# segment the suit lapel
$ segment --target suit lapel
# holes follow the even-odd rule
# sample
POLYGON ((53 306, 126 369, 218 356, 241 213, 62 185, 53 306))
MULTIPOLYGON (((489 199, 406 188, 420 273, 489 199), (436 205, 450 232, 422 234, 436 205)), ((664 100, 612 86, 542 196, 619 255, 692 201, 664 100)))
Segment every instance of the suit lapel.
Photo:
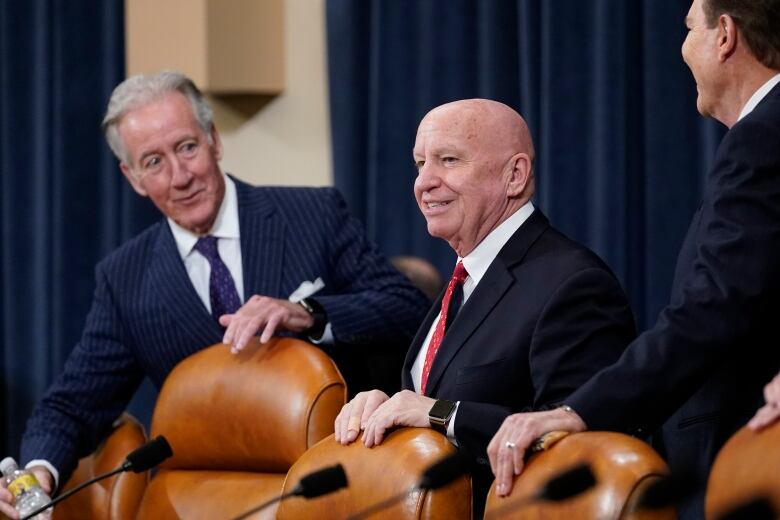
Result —
POLYGON ((149 271, 153 286, 157 291, 165 309, 171 312, 177 325, 184 329, 185 337, 190 337, 198 344, 209 345, 221 339, 224 331, 208 311, 198 296, 189 278, 176 246, 174 239, 167 222, 163 220, 155 247, 153 257, 149 271))
POLYGON ((249 299, 252 295, 257 294, 278 298, 287 297, 281 291, 285 247, 284 238, 284 223, 275 210, 271 202, 262 192, 234 179, 236 183, 239 209, 239 220, 245 299, 249 299))
MULTIPOLYGON (((529 249, 542 233, 549 227, 549 223, 544 215, 537 209, 532 214, 512 236, 500 251, 475 289, 460 311, 444 337, 440 348, 431 368, 425 393, 430 396, 436 395, 437 388, 447 368, 474 332, 487 318, 492 310, 500 301, 511 286, 516 282, 510 270, 514 265, 521 263, 529 249)), ((436 313, 438 315, 439 302, 436 313)))

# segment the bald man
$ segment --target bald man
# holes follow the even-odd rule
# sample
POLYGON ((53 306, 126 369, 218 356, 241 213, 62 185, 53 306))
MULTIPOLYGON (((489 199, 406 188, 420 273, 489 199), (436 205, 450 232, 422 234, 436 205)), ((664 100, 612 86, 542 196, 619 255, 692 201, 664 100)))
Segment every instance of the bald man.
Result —
POLYGON ((616 360, 635 334, 633 317, 625 295, 610 269, 592 252, 553 229, 544 215, 530 201, 534 192, 534 146, 526 123, 513 109, 494 101, 474 99, 445 104, 429 112, 420 123, 413 153, 418 172, 414 193, 431 235, 446 240, 458 256, 453 278, 428 314, 411 345, 402 374, 404 390, 390 397, 377 390, 359 394, 343 408, 335 423, 336 441, 346 445, 360 436, 367 447, 381 443, 389 428, 397 426, 430 427, 445 433, 453 443, 465 450, 473 461, 475 517, 479 517, 492 476, 486 454, 486 447, 506 416, 521 410, 543 410, 556 406, 599 369, 616 360))

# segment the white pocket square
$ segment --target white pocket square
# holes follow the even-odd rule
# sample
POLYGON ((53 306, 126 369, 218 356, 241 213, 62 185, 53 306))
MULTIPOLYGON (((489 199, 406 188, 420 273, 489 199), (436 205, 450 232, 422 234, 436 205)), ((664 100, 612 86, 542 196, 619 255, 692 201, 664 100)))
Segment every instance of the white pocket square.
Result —
POLYGON ((324 287, 325 285, 321 278, 319 277, 312 281, 303 281, 300 285, 288 298, 289 301, 296 303, 303 299, 313 295, 324 287))

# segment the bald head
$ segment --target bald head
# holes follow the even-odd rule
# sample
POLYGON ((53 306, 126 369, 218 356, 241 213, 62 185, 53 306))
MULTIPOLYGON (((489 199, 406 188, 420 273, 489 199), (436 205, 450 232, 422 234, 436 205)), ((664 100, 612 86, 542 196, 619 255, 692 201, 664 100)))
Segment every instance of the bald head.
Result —
POLYGON ((476 139, 485 152, 501 155, 525 152, 533 161, 534 155, 533 142, 526 122, 515 110, 504 104, 493 100, 483 99, 467 99, 448 103, 435 108, 428 113, 421 122, 418 131, 422 131, 434 121, 439 122, 450 122, 453 134, 459 131, 467 133, 469 138, 476 139))
POLYGON ((466 256, 488 234, 527 202, 533 194, 532 164, 534 155, 533 143, 526 123, 516 111, 499 102, 482 99, 468 99, 445 104, 430 111, 420 123, 415 144, 414 155, 419 174, 415 186, 415 194, 421 210, 427 221, 429 234, 446 239, 460 256, 466 256))

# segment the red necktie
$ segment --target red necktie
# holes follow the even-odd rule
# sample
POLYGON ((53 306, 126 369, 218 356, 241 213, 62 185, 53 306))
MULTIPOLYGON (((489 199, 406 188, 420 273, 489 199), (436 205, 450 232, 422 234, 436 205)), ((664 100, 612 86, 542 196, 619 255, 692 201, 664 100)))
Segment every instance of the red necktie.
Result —
POLYGON ((426 386, 431 367, 440 346, 446 330, 448 313, 451 300, 455 289, 464 282, 468 274, 462 262, 458 262, 455 268, 452 276, 449 282, 441 304, 440 318, 436 326, 427 351, 422 373, 421 382, 421 394, 425 394, 426 386))

